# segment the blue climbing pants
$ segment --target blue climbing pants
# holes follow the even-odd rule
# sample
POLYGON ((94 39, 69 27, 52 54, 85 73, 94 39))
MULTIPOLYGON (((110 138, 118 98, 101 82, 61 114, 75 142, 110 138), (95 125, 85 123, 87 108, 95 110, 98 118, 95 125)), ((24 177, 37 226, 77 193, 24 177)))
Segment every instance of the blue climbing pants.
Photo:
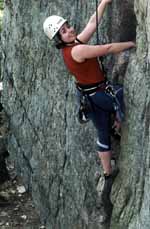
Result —
MULTIPOLYGON (((114 109, 114 98, 109 94, 104 91, 98 91, 94 93, 86 96, 87 100, 88 103, 91 109, 90 110, 87 115, 89 119, 91 119, 93 123, 97 130, 98 137, 97 141, 97 145, 98 151, 103 152, 112 150, 111 149, 111 114, 116 112, 114 109)), ((116 97, 118 100, 120 104, 120 108, 123 113, 124 111, 123 94, 123 90, 122 86, 118 85, 113 85, 114 90, 116 93, 116 97)), ((77 92, 78 98, 83 95, 78 91, 77 92)))

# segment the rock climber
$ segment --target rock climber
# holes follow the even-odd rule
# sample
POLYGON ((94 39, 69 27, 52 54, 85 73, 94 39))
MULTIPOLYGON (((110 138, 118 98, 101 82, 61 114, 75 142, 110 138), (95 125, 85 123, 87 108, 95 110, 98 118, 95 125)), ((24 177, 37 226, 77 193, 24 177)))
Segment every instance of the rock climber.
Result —
MULTIPOLYGON (((81 33, 77 35, 75 29, 69 25, 67 20, 59 16, 54 15, 50 16, 44 21, 43 26, 44 31, 50 40, 54 39, 55 45, 58 49, 61 49, 65 64, 71 73, 75 78, 78 98, 84 103, 83 106, 86 104, 87 111, 87 115, 93 122, 97 130, 98 134, 97 146, 98 148, 98 155, 101 161, 104 172, 105 179, 109 179, 113 174, 111 163, 111 152, 110 129, 110 118, 111 114, 116 112, 116 123, 119 127, 120 121, 117 115, 117 110, 115 110, 115 105, 119 104, 119 110, 124 110, 123 109, 123 91, 122 87, 113 86, 113 92, 115 95, 115 100, 113 95, 109 92, 107 90, 108 85, 105 79, 104 74, 99 65, 97 57, 106 55, 111 54, 116 54, 127 49, 135 47, 135 43, 131 41, 126 42, 110 43, 103 45, 92 45, 86 44, 90 39, 96 30, 96 11, 90 18, 87 24, 81 33), (82 101, 84 97, 84 101, 82 101)), ((97 9, 98 15, 98 23, 100 23, 102 16, 107 5, 113 1, 111 0, 102 0, 99 4, 97 9)))

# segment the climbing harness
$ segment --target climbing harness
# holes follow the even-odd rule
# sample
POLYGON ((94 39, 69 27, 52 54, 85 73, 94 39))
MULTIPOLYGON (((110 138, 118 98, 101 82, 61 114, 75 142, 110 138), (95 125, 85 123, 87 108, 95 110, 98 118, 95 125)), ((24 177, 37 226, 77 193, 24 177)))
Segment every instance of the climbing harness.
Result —
POLYGON ((78 119, 81 124, 87 123, 89 121, 88 114, 89 112, 93 110, 93 106, 92 104, 89 96, 95 93, 99 90, 104 91, 105 89, 105 82, 99 82, 94 84, 88 85, 84 85, 77 83, 76 82, 76 87, 79 92, 80 90, 80 105, 78 113, 78 119))
POLYGON ((116 117, 117 121, 122 122, 124 118, 124 114, 121 109, 119 100, 118 99, 116 95, 116 91, 114 90, 113 85, 112 85, 108 83, 108 84, 105 89, 106 94, 110 95, 113 99, 113 104, 114 110, 116 114, 116 117))
POLYGON ((99 90, 100 91, 104 91, 106 86, 106 82, 104 81, 102 81, 97 83, 85 85, 78 83, 76 83, 76 87, 81 93, 90 95, 94 93, 99 90))
MULTIPOLYGON (((94 102, 89 97, 98 91, 103 91, 113 99, 113 107, 116 114, 116 119, 120 122, 123 120, 124 116, 123 112, 121 110, 120 103, 116 95, 116 91, 114 90, 113 85, 111 85, 109 81, 105 82, 105 81, 94 84, 88 85, 84 85, 77 83, 76 84, 76 88, 80 91, 81 95, 80 102, 79 115, 80 119, 79 119, 81 123, 85 123, 88 121, 89 121, 87 117, 87 112, 88 112, 92 109, 89 109, 88 100, 92 103, 94 102)), ((97 108, 102 110, 105 111, 105 109, 95 104, 94 104, 97 108)))

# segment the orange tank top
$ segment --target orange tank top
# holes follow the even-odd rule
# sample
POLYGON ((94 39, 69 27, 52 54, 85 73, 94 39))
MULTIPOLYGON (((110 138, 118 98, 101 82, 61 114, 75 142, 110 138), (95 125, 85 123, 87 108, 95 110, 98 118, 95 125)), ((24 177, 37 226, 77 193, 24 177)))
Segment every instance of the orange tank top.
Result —
POLYGON ((93 84, 99 82, 104 81, 104 75, 101 69, 100 68, 97 58, 86 59, 84 62, 80 63, 77 62, 72 58, 71 51, 74 46, 74 45, 72 46, 68 46, 62 49, 63 58, 66 65, 71 74, 73 74, 75 77, 77 82, 81 84, 93 84))

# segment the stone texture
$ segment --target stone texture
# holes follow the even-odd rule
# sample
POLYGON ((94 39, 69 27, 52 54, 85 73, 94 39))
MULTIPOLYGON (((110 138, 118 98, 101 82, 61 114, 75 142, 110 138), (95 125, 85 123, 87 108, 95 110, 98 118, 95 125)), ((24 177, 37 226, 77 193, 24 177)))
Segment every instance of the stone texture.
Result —
POLYGON ((112 220, 111 228, 118 229, 118 228, 141 229, 141 228, 148 229, 150 226, 149 214, 150 216, 150 208, 149 204, 150 200, 148 193, 150 185, 149 172, 149 154, 150 150, 149 143, 149 129, 150 121, 149 117, 150 113, 150 95, 149 88, 150 84, 149 75, 150 72, 149 67, 150 66, 149 59, 149 18, 150 8, 149 1, 135 1, 135 10, 137 22, 137 41, 136 39, 137 46, 136 53, 133 53, 130 60, 124 82, 125 82, 126 114, 126 120, 124 127, 122 142, 122 151, 120 159, 120 167, 122 168, 122 172, 118 178, 114 187, 114 195, 115 205, 112 220))
MULTIPOLYGON (((103 216, 103 210, 99 200, 99 195, 94 177, 95 172, 101 168, 96 164, 95 131, 90 123, 83 127, 77 122, 76 115, 77 105, 75 101, 75 92, 73 80, 63 65, 62 58, 58 51, 54 49, 43 33, 42 26, 44 19, 51 14, 59 14, 65 16, 75 25, 78 30, 82 29, 95 7, 95 1, 49 1, 45 0, 37 1, 13 0, 5 1, 5 8, 2 39, 3 58, 2 63, 2 74, 4 81, 3 104, 10 121, 10 129, 8 150, 15 163, 17 172, 23 176, 26 188, 31 191, 42 221, 50 229, 95 229, 108 228, 110 225, 101 225, 100 221, 103 216)), ((150 10, 148 0, 142 1, 129 1, 113 0, 112 5, 108 7, 103 23, 100 27, 100 39, 102 43, 114 41, 135 39, 137 36, 137 49, 120 54, 115 57, 109 56, 104 62, 108 72, 108 78, 124 83, 125 89, 126 119, 123 125, 123 135, 121 143, 121 153, 119 163, 121 171, 114 185, 112 196, 114 207, 110 228, 117 229, 129 228, 134 229, 140 228, 145 229, 149 228, 149 198, 148 194, 149 186, 149 101, 149 41, 150 37, 149 24, 149 16, 150 10)))

